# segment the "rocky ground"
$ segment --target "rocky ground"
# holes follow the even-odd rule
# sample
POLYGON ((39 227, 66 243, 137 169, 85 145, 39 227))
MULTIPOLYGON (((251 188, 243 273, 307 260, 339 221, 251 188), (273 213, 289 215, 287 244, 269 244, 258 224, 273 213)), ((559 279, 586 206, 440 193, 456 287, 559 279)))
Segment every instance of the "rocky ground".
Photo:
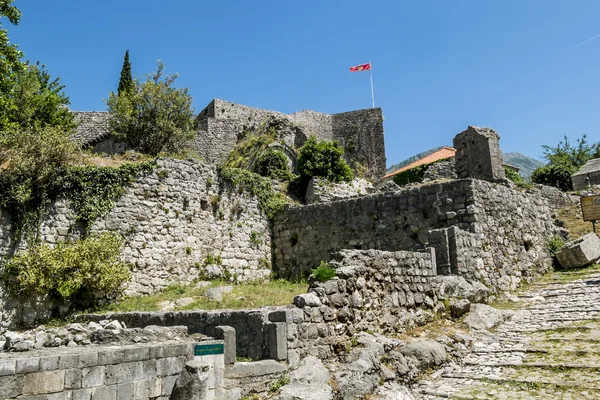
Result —
MULTIPOLYGON (((512 310, 504 311, 499 318, 508 320, 489 330, 479 325, 472 333, 472 352, 461 360, 449 364, 431 375, 428 379, 419 381, 413 389, 426 400, 449 399, 600 399, 600 269, 593 268, 573 273, 555 273, 551 282, 534 285, 513 300, 512 310)), ((474 318, 475 324, 485 325, 485 309, 480 318, 474 318)))

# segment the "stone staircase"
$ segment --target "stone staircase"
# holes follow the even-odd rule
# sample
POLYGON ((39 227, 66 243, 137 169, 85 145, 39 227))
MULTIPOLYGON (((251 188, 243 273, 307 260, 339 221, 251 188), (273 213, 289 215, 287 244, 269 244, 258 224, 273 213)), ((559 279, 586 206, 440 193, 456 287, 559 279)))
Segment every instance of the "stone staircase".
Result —
POLYGON ((450 365, 417 384, 415 388, 424 400, 453 399, 469 400, 478 399, 587 399, 600 399, 600 271, 596 268, 575 272, 555 273, 552 282, 533 286, 518 297, 526 306, 516 312, 512 318, 491 332, 483 331, 475 333, 471 353, 458 363, 450 365))

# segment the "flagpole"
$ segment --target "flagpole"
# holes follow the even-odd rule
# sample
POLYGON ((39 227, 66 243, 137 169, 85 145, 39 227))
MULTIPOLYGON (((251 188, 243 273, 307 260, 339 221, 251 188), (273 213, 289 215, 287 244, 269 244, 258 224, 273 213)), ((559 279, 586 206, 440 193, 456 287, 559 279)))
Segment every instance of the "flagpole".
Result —
POLYGON ((370 81, 371 85, 372 103, 372 108, 375 108, 374 95, 373 79, 373 75, 372 71, 373 67, 372 66, 372 62, 370 61, 369 63, 371 68, 370 69, 370 81))

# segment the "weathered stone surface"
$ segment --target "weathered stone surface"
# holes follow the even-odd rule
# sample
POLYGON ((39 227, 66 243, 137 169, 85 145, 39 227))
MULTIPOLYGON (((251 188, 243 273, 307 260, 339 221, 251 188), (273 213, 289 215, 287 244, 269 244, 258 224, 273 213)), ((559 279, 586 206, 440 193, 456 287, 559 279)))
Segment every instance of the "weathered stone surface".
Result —
POLYGON ((562 267, 567 268, 574 268, 586 266, 594 263, 600 261, 600 238, 594 233, 589 233, 577 239, 567 243, 564 246, 556 255, 556 256, 562 267))
POLYGON ((24 375, 23 394, 30 395, 44 394, 60 392, 64 390, 65 374, 65 370, 57 370, 55 371, 48 371, 28 374, 24 375))
POLYGON ((471 329, 479 330, 484 329, 489 329, 503 322, 512 316, 513 312, 509 310, 499 310, 485 304, 471 304, 471 310, 463 322, 471 329))
POLYGON ((321 203, 345 199, 358 196, 363 196, 374 192, 375 189, 372 183, 364 179, 357 178, 349 182, 334 183, 330 182, 323 178, 313 177, 309 183, 306 195, 306 204, 310 204, 321 203))
POLYGON ((493 129, 470 126, 466 130, 460 133, 454 138, 453 143, 456 153, 455 159, 456 171, 458 178, 473 178, 490 181, 494 181, 505 179, 506 175, 502 163, 502 153, 499 146, 499 136, 493 129))
POLYGON ((600 158, 596 158, 588 161, 574 174, 572 175, 571 179, 573 186, 573 190, 578 191, 585 189, 588 187, 596 185, 600 185, 600 158))
POLYGON ((458 299, 460 300, 453 301, 451 304, 450 308, 451 314, 453 318, 459 318, 463 315, 469 312, 471 304, 469 300, 465 299, 458 299))
POLYGON ((290 373, 290 383, 282 387, 278 400, 329 400, 333 398, 332 388, 329 385, 329 372, 324 366, 320 359, 313 356, 308 356, 302 360, 299 367, 290 373))
POLYGON ((208 395, 208 378, 210 367, 209 365, 196 361, 190 361, 186 363, 185 368, 178 377, 170 397, 168 398, 171 400, 206 400, 208 395))
POLYGON ((301 308, 308 307, 317 307, 321 305, 321 302, 318 296, 314 293, 308 293, 306 294, 298 295, 294 297, 294 303, 297 307, 301 308))
POLYGON ((406 357, 414 357, 421 364, 419 365, 427 367, 440 365, 445 361, 447 356, 446 351, 443 345, 437 342, 431 341, 414 341, 409 343, 401 349, 401 353, 406 357))
POLYGON ((475 281, 468 282, 467 280, 460 276, 441 276, 440 294, 448 298, 465 299, 475 303, 484 302, 490 294, 489 289, 479 282, 475 281))
POLYGON ((215 301, 221 301, 223 297, 223 295, 227 293, 231 293, 233 291, 233 287, 231 286, 218 286, 220 287, 210 288, 205 291, 204 295, 207 299, 215 301))
POLYGON ((217 326, 215 329, 215 335, 217 339, 222 339, 224 342, 224 360, 225 364, 234 364, 236 360, 236 332, 234 328, 230 326, 217 326))
POLYGON ((376 390, 372 398, 375 400, 418 400, 418 398, 409 388, 405 387, 393 382, 390 383, 388 382, 376 390))

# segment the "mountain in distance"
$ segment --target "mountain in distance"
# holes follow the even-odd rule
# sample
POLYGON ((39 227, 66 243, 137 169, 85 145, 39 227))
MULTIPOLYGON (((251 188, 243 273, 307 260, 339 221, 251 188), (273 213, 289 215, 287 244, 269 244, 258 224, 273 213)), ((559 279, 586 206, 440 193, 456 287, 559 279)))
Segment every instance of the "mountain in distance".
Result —
POLYGON ((503 153, 503 159, 504 163, 520 167, 520 174, 526 181, 530 181, 532 172, 538 167, 546 165, 546 162, 544 162, 521 153, 515 152, 511 152, 507 153, 503 153))
MULTIPOLYGON (((546 165, 546 163, 537 159, 533 158, 521 153, 515 152, 510 152, 508 153, 503 153, 503 159, 504 163, 519 167, 520 169, 520 174, 526 181, 530 181, 532 172, 538 167, 546 165)), ((387 173, 395 171, 409 164, 427 156, 443 147, 437 147, 415 155, 399 163, 392 165, 387 169, 387 173)))

